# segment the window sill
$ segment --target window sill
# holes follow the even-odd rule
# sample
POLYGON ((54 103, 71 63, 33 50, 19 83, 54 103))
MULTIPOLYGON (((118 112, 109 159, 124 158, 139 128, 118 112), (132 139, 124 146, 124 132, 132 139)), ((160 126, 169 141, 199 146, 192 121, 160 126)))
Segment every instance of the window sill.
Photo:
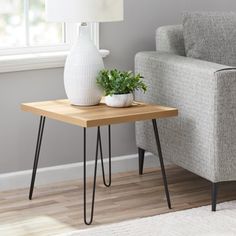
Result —
MULTIPOLYGON (((61 52, 40 53, 28 54, 14 55, 4 56, 0 56, 0 73, 3 73, 21 71, 34 70, 52 68, 57 68, 64 67, 67 55, 68 55, 68 51, 65 51, 61 52)), ((108 50, 100 50, 100 52, 103 58, 107 57, 110 53, 108 50)))

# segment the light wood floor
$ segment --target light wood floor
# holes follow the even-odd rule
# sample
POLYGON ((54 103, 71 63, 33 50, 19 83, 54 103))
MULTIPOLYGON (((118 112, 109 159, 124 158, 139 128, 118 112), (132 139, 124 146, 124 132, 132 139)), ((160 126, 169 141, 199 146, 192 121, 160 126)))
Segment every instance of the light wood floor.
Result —
MULTIPOLYGON (((178 167, 168 166, 167 173, 173 208, 172 210, 168 210, 166 203, 162 182, 161 174, 159 169, 148 169, 143 176, 139 176, 137 172, 113 175, 112 187, 108 189, 103 186, 101 179, 98 180, 94 222, 93 226, 134 219, 141 217, 151 216, 168 212, 186 209, 210 204, 210 184, 209 182, 178 167)), ((33 236, 55 235, 88 227, 83 224, 83 186, 81 181, 74 181, 45 187, 35 188, 34 197, 32 201, 28 201, 28 189, 4 192, 0 193, 0 236, 18 236, 20 235, 33 236)), ((219 202, 236 199, 236 182, 220 184, 219 202)), ((89 185, 91 188, 91 181, 89 185)))

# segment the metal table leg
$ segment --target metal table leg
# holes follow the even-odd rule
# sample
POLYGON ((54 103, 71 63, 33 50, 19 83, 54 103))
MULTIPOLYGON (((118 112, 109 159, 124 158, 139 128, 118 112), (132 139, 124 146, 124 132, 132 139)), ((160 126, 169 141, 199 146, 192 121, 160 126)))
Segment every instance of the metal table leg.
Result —
POLYGON ((37 170, 39 158, 41 146, 43 134, 45 123, 45 117, 41 116, 40 119, 39 127, 38 131, 37 142, 36 146, 34 162, 33 167, 31 182, 29 195, 29 199, 32 200, 32 198, 34 187, 35 181, 37 170))
POLYGON ((166 176, 164 163, 162 154, 161 145, 160 141, 159 134, 157 126, 156 119, 154 119, 152 120, 154 131, 156 142, 157 147, 159 156, 160 163, 162 174, 164 184, 165 192, 166 196, 169 209, 171 209, 171 204, 170 197, 169 193, 167 180, 166 176))
MULTIPOLYGON (((96 185, 97 167, 99 148, 100 150, 101 161, 102 167, 102 172, 104 185, 107 187, 111 187, 111 128, 109 124, 108 129, 108 133, 109 155, 109 175, 108 184, 106 181, 104 166, 104 161, 102 147, 101 134, 100 127, 98 127, 97 132, 96 152, 95 157, 94 177, 93 186, 92 201, 90 218, 88 222, 87 219, 87 209, 86 204, 87 206, 86 185, 86 132, 86 128, 84 128, 84 221, 86 225, 90 225, 91 224, 93 220, 94 208, 95 197, 96 185)), ((33 193, 35 181, 38 165, 39 158, 41 147, 43 135, 45 124, 46 117, 41 116, 39 125, 35 155, 32 174, 30 189, 29 194, 29 199, 32 200, 33 193)))
POLYGON ((99 136, 100 150, 101 160, 102 170, 103 178, 103 182, 106 187, 110 187, 111 185, 111 127, 109 124, 108 129, 108 137, 109 153, 109 178, 108 183, 106 182, 104 166, 103 155, 101 138, 100 127, 99 130, 99 136))
MULTIPOLYGON (((97 168, 98 154, 98 149, 100 149, 101 162, 102 168, 103 182, 106 187, 111 187, 111 128, 109 124, 108 129, 108 134, 109 156, 109 175, 108 184, 106 181, 105 175, 103 155, 101 138, 101 134, 100 127, 98 127, 97 132, 97 140, 96 145, 95 162, 94 173, 93 188, 92 201, 90 217, 89 221, 87 221, 87 208, 86 181, 86 128, 84 128, 84 224, 89 225, 93 222, 94 208, 95 197, 96 185, 97 168)), ((32 200, 33 193, 38 164, 41 147, 43 135, 45 124, 46 117, 41 116, 39 125, 35 155, 32 174, 30 189, 29 195, 29 199, 32 200)), ((154 132, 158 151, 160 162, 163 179, 168 206, 171 210, 171 205, 168 187, 163 158, 162 155, 161 147, 158 130, 155 118, 152 120, 153 124, 154 132)))
MULTIPOLYGON (((98 150, 98 141, 97 141, 96 150, 95 159, 94 176, 93 188, 92 203, 91 210, 90 219, 91 220, 87 221, 87 209, 86 204, 87 206, 86 187, 86 152, 86 128, 84 128, 84 222, 86 225, 90 225, 91 224, 93 220, 94 208, 95 193, 96 187, 96 182, 97 168, 98 150)), ((99 133, 97 130, 97 140, 99 139, 99 133)))
POLYGON ((95 162, 94 173, 93 186, 92 199, 90 217, 88 221, 87 218, 87 193, 86 186, 87 185, 86 170, 86 128, 84 128, 84 222, 86 225, 90 225, 93 221, 94 209, 95 198, 96 186, 97 166, 98 158, 98 150, 100 147, 100 152, 102 168, 103 180, 104 184, 106 187, 110 187, 111 185, 111 128, 109 125, 108 129, 109 149, 109 179, 107 184, 106 181, 104 167, 103 154, 102 150, 101 135, 100 127, 98 127, 97 132, 97 141, 96 145, 95 162))

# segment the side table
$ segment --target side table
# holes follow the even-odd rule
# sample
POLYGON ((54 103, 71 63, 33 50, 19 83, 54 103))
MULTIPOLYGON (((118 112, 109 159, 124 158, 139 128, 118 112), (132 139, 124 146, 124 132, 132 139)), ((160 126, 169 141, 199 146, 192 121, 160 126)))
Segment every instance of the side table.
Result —
POLYGON ((83 177, 84 185, 84 223, 89 226, 93 220, 96 186, 97 169, 98 155, 100 154, 102 169, 103 181, 106 187, 111 187, 111 125, 129 122, 133 122, 147 120, 152 120, 159 157, 163 180, 168 206, 171 209, 171 204, 164 164, 162 154, 156 119, 163 118, 173 117, 178 115, 178 110, 175 108, 165 107, 157 105, 152 105, 139 102, 134 102, 132 106, 128 108, 111 108, 102 103, 97 106, 85 107, 71 106, 68 100, 53 100, 55 101, 50 101, 30 103, 25 103, 21 105, 22 110, 26 112, 30 112, 36 115, 40 116, 39 128, 37 137, 37 141, 31 181, 29 196, 29 199, 32 200, 34 186, 38 165, 46 117, 48 118, 75 125, 83 128, 83 151, 84 173, 83 177), (93 179, 93 184, 92 201, 91 212, 89 220, 87 218, 87 207, 86 184, 87 177, 86 174, 86 162, 87 156, 86 152, 87 148, 86 137, 87 136, 86 132, 89 127, 97 127, 97 135, 94 174, 93 179), (108 180, 106 180, 104 167, 102 145, 100 127, 102 126, 108 126, 109 173, 108 180))

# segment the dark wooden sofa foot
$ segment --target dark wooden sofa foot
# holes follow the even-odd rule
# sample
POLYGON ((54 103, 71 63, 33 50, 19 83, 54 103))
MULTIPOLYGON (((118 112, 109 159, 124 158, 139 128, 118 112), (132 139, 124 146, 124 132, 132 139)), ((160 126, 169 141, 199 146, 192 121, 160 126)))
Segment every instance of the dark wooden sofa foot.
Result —
POLYGON ((212 183, 212 211, 216 211, 217 199, 218 188, 218 184, 216 183, 212 183))
POLYGON ((141 148, 138 148, 139 162, 139 174, 142 175, 143 173, 144 160, 145 154, 145 150, 141 148))

